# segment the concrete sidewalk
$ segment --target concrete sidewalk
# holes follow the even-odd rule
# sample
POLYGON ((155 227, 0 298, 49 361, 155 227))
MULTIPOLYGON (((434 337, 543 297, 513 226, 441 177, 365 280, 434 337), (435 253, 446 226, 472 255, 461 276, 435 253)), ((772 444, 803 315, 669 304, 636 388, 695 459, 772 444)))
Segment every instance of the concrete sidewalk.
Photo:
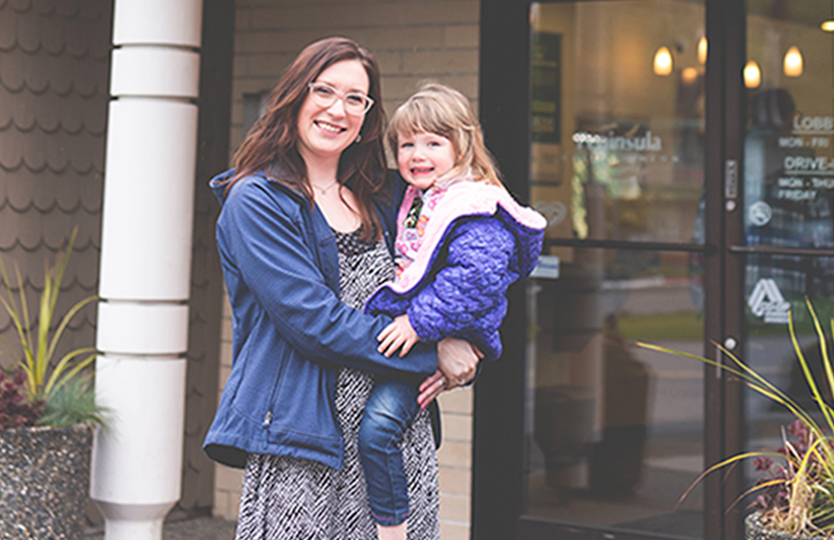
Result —
MULTIPOLYGON (((208 517, 196 517, 181 520, 165 522, 163 532, 163 540, 234 540, 236 523, 221 519, 208 517)), ((104 540, 103 530, 97 530, 85 535, 84 540, 104 540)))

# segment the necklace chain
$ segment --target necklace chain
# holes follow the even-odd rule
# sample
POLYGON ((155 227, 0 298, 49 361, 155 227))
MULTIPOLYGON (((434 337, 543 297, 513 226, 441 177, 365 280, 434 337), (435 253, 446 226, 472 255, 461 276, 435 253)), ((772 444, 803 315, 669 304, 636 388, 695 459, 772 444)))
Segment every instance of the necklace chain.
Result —
POLYGON ((328 186, 324 187, 317 186, 311 183, 311 186, 323 196, 326 195, 329 190, 333 187, 339 184, 338 180, 336 180, 329 184, 328 186))

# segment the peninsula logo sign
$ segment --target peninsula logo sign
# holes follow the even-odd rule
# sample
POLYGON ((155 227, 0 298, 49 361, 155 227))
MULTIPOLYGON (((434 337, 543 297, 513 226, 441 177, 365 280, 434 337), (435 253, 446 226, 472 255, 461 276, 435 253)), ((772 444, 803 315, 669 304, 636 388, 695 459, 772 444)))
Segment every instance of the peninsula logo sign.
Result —
POLYGON ((785 301, 775 281, 770 278, 761 278, 755 286, 748 300, 748 305, 755 317, 764 317, 764 322, 770 324, 788 324, 788 312, 790 308, 790 303, 785 301))

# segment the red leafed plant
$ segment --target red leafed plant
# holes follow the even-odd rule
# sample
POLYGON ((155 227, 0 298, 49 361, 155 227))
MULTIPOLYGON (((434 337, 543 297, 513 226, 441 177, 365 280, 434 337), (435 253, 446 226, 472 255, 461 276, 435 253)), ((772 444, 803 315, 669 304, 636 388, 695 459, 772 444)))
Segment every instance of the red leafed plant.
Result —
POLYGON ((44 413, 45 404, 41 401, 32 403, 26 399, 24 386, 26 378, 24 371, 17 371, 11 377, 0 369, 0 431, 10 428, 33 426, 44 413))

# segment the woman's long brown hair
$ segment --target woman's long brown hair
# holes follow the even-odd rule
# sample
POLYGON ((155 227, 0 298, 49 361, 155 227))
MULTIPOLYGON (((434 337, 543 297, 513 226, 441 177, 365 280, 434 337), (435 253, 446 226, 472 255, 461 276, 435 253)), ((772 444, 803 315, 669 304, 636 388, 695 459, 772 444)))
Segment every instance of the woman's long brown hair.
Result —
POLYGON ((366 241, 377 240, 381 237, 381 226, 373 205, 373 197, 385 187, 386 169, 383 142, 385 122, 377 63, 370 53, 350 39, 335 37, 317 41, 306 47, 289 67, 271 93, 266 111, 250 130, 232 161, 237 171, 226 187, 227 194, 233 184, 248 175, 261 170, 279 171, 274 180, 300 191, 313 205, 313 194, 307 175, 307 168, 297 149, 299 136, 297 123, 298 111, 309 94, 309 84, 317 79, 321 72, 336 63, 348 60, 358 60, 366 70, 370 83, 368 95, 374 100, 374 104, 366 114, 360 133, 361 141, 352 144, 341 153, 337 178, 340 184, 349 186, 355 197, 362 222, 362 239, 366 241))

